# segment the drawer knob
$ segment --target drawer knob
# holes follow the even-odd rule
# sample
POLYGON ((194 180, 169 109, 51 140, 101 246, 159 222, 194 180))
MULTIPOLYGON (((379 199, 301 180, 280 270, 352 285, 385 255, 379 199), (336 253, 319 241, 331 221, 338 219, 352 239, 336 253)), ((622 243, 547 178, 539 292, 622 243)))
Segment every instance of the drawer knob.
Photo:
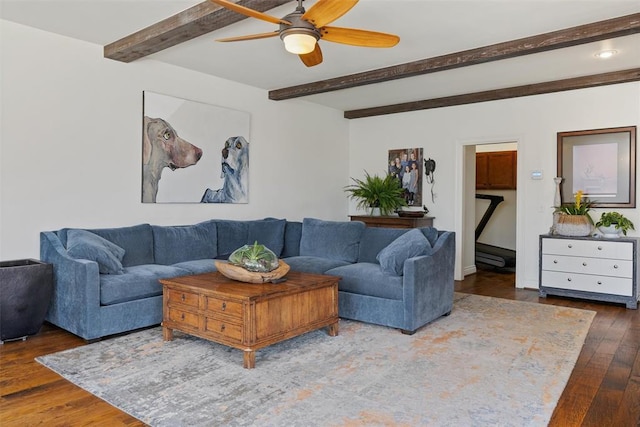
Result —
POLYGON ((226 328, 225 324, 221 324, 220 331, 223 332, 224 332, 225 328, 226 328))
POLYGON ((613 266, 614 269, 618 269, 619 268, 617 264, 613 266))
POLYGON ((600 246, 597 247, 598 250, 602 250, 602 247, 600 246))
POLYGON ((587 263, 585 262, 582 263, 583 266, 587 266, 587 263))
POLYGON ((600 285, 603 283, 601 281, 597 281, 597 284, 600 285))
POLYGON ((567 281, 571 282, 573 280, 570 278, 571 277, 567 278, 567 281))
POLYGON ((573 247, 572 244, 568 244, 568 248, 572 248, 573 247))
POLYGON ((223 302, 221 307, 222 311, 225 311, 226 309, 226 302, 223 302))
POLYGON ((184 294, 181 295, 181 300, 184 302, 186 299, 186 295, 184 294))
POLYGON ((181 315, 181 320, 185 321, 183 320, 185 320, 185 315, 183 312, 181 315))
POLYGON ((559 263, 558 262, 558 261, 554 259, 553 262, 555 264, 559 263))

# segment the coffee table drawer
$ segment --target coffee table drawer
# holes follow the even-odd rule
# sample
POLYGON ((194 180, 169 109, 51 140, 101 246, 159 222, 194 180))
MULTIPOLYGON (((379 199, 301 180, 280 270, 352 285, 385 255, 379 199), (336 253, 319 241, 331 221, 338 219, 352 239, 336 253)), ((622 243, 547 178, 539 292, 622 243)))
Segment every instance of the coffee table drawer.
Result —
POLYGON ((223 336, 229 339, 231 339, 240 343, 242 340, 242 326, 240 325, 214 318, 206 318, 205 325, 205 329, 207 333, 211 333, 223 336))
POLYGON ((169 290, 168 295, 169 303, 174 304, 178 303, 197 308, 199 303, 199 295, 195 293, 181 291, 175 290, 169 290))
POLYGON ((207 297, 206 302, 206 310, 219 314, 223 314, 235 318, 240 319, 242 318, 243 306, 241 303, 232 301, 215 298, 211 297, 207 297))
POLYGON ((195 313, 193 313, 173 308, 169 308, 169 320, 178 324, 183 325, 189 326, 195 328, 199 328, 199 316, 195 313))

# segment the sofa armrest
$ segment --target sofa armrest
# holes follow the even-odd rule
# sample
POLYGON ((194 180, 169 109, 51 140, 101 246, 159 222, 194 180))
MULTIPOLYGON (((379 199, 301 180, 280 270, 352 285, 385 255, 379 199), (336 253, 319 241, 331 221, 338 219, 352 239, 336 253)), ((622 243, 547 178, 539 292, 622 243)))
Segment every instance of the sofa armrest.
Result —
POLYGON ((64 329, 89 340, 97 337, 91 335, 91 331, 99 331, 100 315, 100 277, 97 263, 93 261, 71 258, 57 235, 53 232, 40 232, 40 257, 42 261, 53 265, 53 293, 51 302, 47 313, 46 320, 64 329))
POLYGON ((407 326, 407 330, 412 331, 437 318, 450 312, 453 306, 454 286, 455 232, 445 232, 439 238, 433 248, 431 255, 427 255, 411 258, 405 261, 403 269, 403 295, 405 310, 405 322, 407 326))

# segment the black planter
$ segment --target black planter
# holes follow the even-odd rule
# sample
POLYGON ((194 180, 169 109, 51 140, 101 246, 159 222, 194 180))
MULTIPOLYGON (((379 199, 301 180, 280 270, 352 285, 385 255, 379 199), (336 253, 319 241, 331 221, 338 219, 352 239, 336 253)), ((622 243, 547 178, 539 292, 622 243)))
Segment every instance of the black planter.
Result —
POLYGON ((38 333, 43 323, 51 298, 53 287, 53 266, 33 259, 24 259, 22 260, 6 261, 0 262, 0 342, 21 338, 38 333))

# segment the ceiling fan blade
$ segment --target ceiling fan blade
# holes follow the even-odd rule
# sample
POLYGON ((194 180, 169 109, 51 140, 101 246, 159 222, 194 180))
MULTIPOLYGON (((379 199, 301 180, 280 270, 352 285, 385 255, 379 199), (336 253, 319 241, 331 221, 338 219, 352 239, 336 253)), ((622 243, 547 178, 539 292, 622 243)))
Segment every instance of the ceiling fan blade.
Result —
POLYGON ((227 0, 209 0, 209 1, 225 8, 244 15, 247 16, 259 19, 276 24, 280 24, 291 25, 291 23, 285 20, 275 17, 266 14, 243 6, 237 4, 227 0))
POLYGON ((352 8, 354 7, 358 0, 320 0, 302 15, 301 19, 309 21, 318 28, 323 27, 342 16, 352 8))
POLYGON ((320 30, 322 39, 333 42, 357 46, 370 47, 394 47, 400 40, 399 36, 391 34, 350 28, 332 27, 322 27, 320 30))
POLYGON ((319 64, 323 62, 323 57, 321 49, 318 43, 316 43, 314 51, 307 54, 300 54, 299 56, 302 61, 307 67, 311 67, 319 64))
POLYGON ((218 39, 215 41, 222 42, 231 42, 249 40, 267 38, 276 36, 280 35, 278 31, 274 31, 267 33, 262 33, 249 35, 233 37, 218 39))

